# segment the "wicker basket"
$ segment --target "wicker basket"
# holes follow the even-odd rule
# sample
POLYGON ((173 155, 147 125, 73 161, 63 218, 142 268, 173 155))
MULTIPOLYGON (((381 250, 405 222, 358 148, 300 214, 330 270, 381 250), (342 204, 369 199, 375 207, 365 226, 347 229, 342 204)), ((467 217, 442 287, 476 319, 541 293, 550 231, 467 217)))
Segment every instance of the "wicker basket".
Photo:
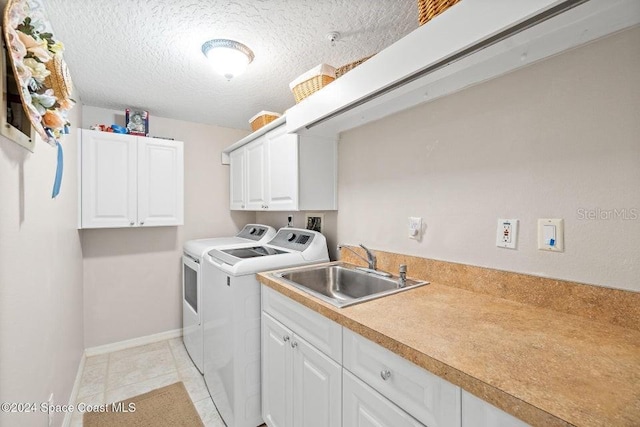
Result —
POLYGON ((289 85, 295 99, 296 103, 298 103, 312 94, 335 80, 335 69, 328 65, 322 64, 305 73, 292 82, 289 85))
POLYGON ((447 9, 460 1, 461 0, 418 0, 419 24, 422 25, 424 24, 447 9))
POLYGON ((375 55, 372 55, 365 57, 358 60, 342 66, 337 68, 336 69, 335 73, 336 77, 336 79, 340 77, 369 59, 375 55))
POLYGON ((261 111, 250 119, 249 121, 251 125, 252 131, 256 131, 262 127, 282 116, 281 114, 267 111, 261 111))

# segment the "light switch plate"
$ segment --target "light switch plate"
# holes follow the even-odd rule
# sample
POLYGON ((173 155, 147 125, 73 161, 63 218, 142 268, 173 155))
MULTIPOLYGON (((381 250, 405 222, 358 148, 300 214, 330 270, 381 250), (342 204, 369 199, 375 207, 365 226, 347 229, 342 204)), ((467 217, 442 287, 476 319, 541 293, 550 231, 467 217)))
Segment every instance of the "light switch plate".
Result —
POLYGON ((564 223, 563 219, 547 219, 538 219, 538 249, 543 250, 557 252, 564 252, 564 223))
POLYGON ((408 228, 408 238, 416 240, 421 240, 422 230, 422 217, 409 217, 408 228))
POLYGON ((519 219, 498 219, 497 231, 496 238, 496 246, 499 247, 512 249, 516 249, 517 244, 518 228, 519 219))

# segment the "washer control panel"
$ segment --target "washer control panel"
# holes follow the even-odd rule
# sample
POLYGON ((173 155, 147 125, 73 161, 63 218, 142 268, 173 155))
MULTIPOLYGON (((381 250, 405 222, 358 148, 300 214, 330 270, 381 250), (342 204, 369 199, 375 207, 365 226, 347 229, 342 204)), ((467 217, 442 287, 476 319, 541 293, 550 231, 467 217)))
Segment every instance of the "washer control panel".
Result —
POLYGON ((299 251, 303 251, 308 247, 309 247, 317 232, 309 230, 286 228, 281 228, 274 238, 268 243, 272 245, 294 250, 299 251))
POLYGON ((267 233, 268 227, 260 225, 252 224, 247 224, 236 236, 239 237, 248 239, 258 241, 267 233))

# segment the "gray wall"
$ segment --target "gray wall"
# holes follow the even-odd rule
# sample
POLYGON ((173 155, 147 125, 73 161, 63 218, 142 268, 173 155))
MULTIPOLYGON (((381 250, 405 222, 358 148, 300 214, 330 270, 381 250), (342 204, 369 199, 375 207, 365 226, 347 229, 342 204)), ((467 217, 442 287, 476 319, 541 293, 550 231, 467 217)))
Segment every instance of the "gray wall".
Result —
POLYGON ((339 144, 339 206, 337 235, 341 242, 364 243, 382 250, 612 287, 640 291, 640 219, 581 219, 580 209, 596 210, 635 209, 640 213, 640 28, 635 28, 463 91, 344 133, 339 144), (565 218, 565 253, 551 253, 537 250, 536 222, 538 218, 565 218), (517 251, 495 247, 497 218, 520 218, 520 233, 517 251), (407 239, 408 216, 422 216, 427 224, 422 242, 407 239))
MULTIPOLYGON (((7 139, 0 137, 0 402, 47 402, 50 393, 54 393, 54 404, 67 404, 83 351, 83 316, 82 259, 80 239, 76 226, 77 222, 77 129, 81 120, 81 108, 77 105, 68 116, 72 126, 71 133, 62 139, 65 167, 60 195, 55 199, 50 198, 56 166, 57 150, 38 139, 33 154, 7 139)), ((0 426, 48 426, 47 413, 8 414, 0 411, 0 426)), ((55 415, 55 425, 61 425, 64 413, 55 415)))
MULTIPOLYGON (((229 207, 229 180, 228 166, 221 165, 220 154, 222 149, 246 135, 245 131, 157 117, 150 116, 150 131, 152 135, 171 137, 184 142, 185 186, 185 225, 178 227, 159 227, 132 229, 98 229, 81 231, 84 262, 84 295, 85 347, 89 348, 181 328, 182 324, 181 285, 181 259, 183 242, 192 239, 233 235, 247 223, 255 221, 255 212, 230 212, 229 207)), ((124 112, 85 106, 83 110, 83 127, 87 128, 93 124, 124 124, 124 112)))

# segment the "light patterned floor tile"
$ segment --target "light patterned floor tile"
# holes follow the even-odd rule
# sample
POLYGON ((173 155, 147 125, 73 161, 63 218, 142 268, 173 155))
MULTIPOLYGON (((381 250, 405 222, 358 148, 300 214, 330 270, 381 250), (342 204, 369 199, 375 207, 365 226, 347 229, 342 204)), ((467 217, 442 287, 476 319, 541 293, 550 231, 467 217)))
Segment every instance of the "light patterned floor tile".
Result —
MULTIPOLYGON (((168 340, 102 355, 93 356, 86 359, 83 375, 76 405, 80 402, 87 404, 101 404, 121 401, 179 381, 183 382, 206 427, 221 427, 225 426, 209 394, 202 376, 194 365, 185 348, 181 337, 168 340)), ((82 413, 75 412, 71 418, 70 427, 82 427, 82 413)))
POLYGON ((220 416, 211 398, 206 398, 195 403, 196 410, 197 410, 202 420, 206 427, 226 427, 220 416))
POLYGON ((177 373, 176 365, 168 346, 165 348, 134 355, 122 358, 116 361, 110 361, 107 377, 107 390, 118 388, 131 384, 142 382, 165 374, 173 373, 177 373))
POLYGON ((78 397, 81 398, 104 392, 107 372, 107 363, 102 363, 97 365, 85 366, 82 377, 78 393, 78 397))
POLYGON ((104 363, 107 363, 109 358, 109 354, 100 354, 102 355, 98 355, 87 357, 85 361, 85 367, 91 366, 104 363))
POLYGON ((194 366, 192 361, 181 340, 179 344, 171 345, 171 350, 175 359, 178 370, 186 369, 194 366))
POLYGON ((180 380, 176 371, 150 379, 107 391, 105 395, 105 402, 108 403, 116 402, 136 396, 177 382, 180 380))
POLYGON ((193 366, 179 371, 180 380, 184 383, 185 387, 189 393, 192 401, 196 402, 208 397, 209 397, 209 393, 205 384, 203 377, 197 369, 193 366))
POLYGON ((133 356, 140 355, 145 353, 150 352, 167 349, 170 347, 168 341, 160 341, 144 345, 126 349, 110 353, 109 356, 109 361, 114 362, 126 358, 133 356))

